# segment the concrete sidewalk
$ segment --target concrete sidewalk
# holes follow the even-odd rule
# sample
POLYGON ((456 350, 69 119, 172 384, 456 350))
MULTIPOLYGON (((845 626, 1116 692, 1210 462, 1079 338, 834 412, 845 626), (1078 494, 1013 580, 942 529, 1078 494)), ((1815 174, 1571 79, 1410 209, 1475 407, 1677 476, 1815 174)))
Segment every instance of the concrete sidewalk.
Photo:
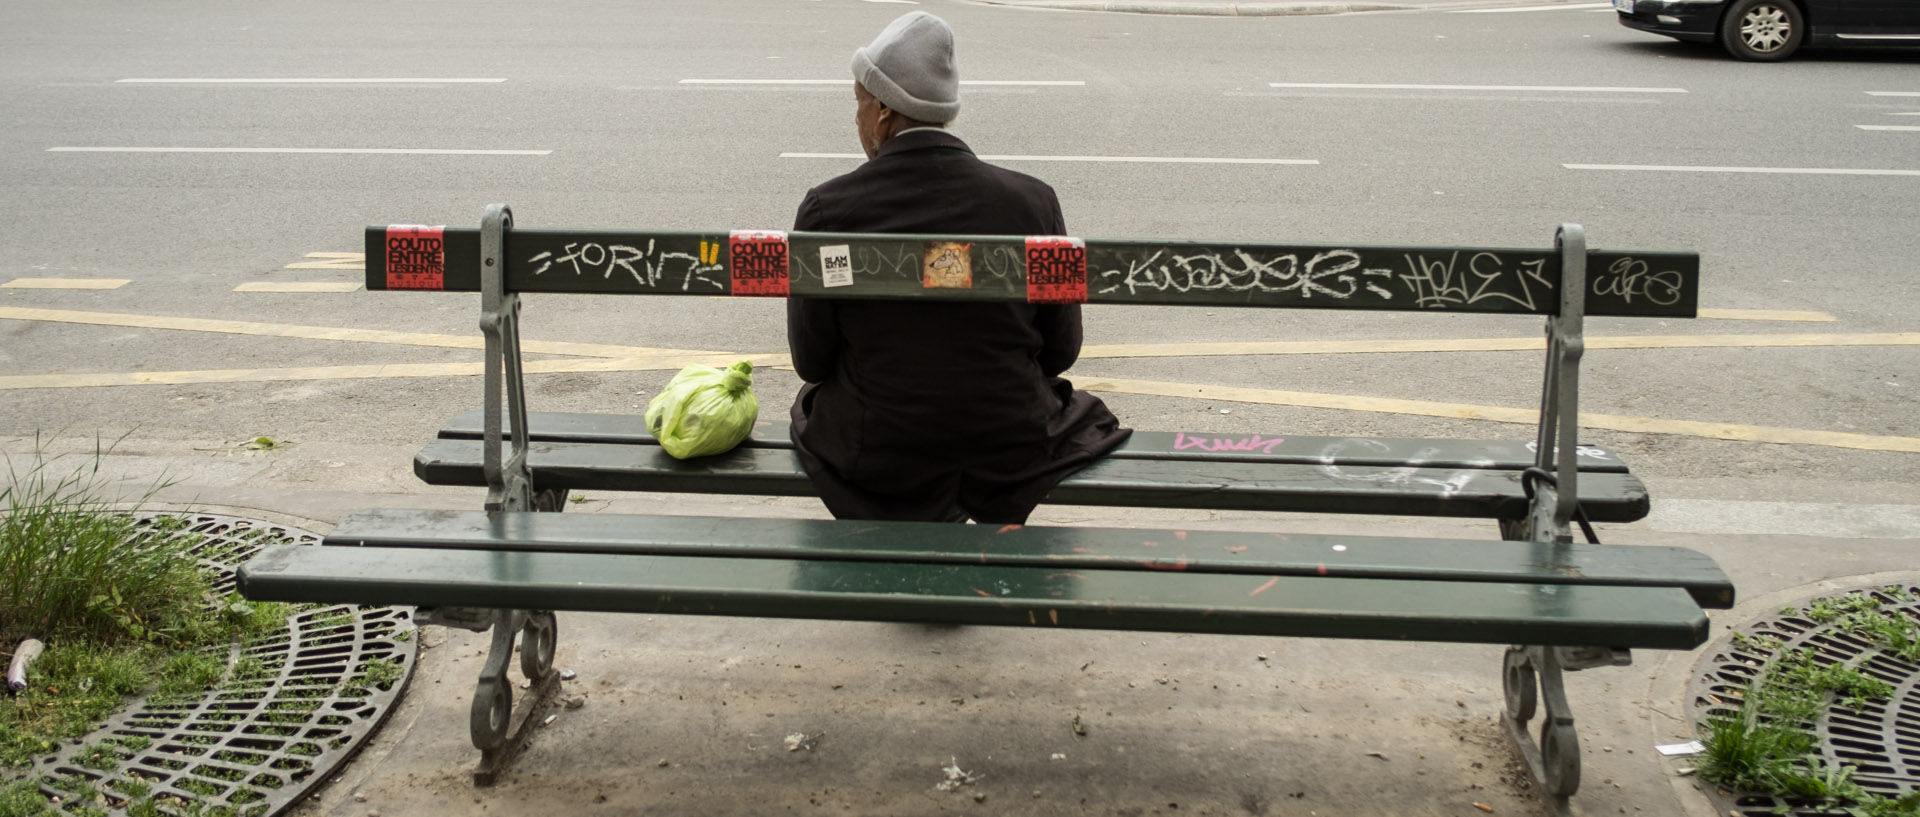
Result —
MULTIPOLYGON (((558 665, 579 674, 561 693, 585 699, 541 730, 501 784, 476 790, 468 778, 478 754, 468 744, 467 710, 486 644, 479 635, 426 627, 422 659, 400 707, 362 754, 293 814, 362 817, 381 815, 854 814, 1538 815, 1548 813, 1501 730, 1501 648, 1488 646, 840 623, 796 620, 561 614, 558 665), (936 790, 950 765, 971 773, 974 781, 953 791, 936 790), (789 751, 790 734, 811 747, 789 751)), ((135 496, 165 473, 175 480, 152 503, 264 519, 324 532, 349 513, 372 506, 475 509, 483 492, 422 486, 409 472, 408 452, 384 446, 311 443, 259 457, 211 456, 189 441, 127 440, 102 460, 102 471, 135 496)), ((1693 738, 1686 687, 1705 651, 1637 653, 1634 666, 1571 673, 1568 691, 1583 741, 1584 783, 1574 802, 1576 815, 1712 815, 1718 813, 1683 770, 1690 760, 1662 758, 1653 746, 1693 738)), ((1655 518, 1601 531, 1610 543, 1684 545, 1711 554, 1732 574, 1744 601, 1715 625, 1769 616, 1786 602, 1835 589, 1913 579, 1913 531, 1888 531, 1881 539, 1704 533, 1696 522, 1662 524, 1660 497, 1726 495, 1732 484, 1652 481, 1655 518)), ((1491 525, 1472 521, 1047 508, 1035 523, 1496 538, 1491 525)), ((823 517, 814 500, 596 494, 567 511, 823 517)), ((1801 501, 1895 501, 1852 491, 1846 499, 1800 492, 1801 501)), ((1746 498, 1771 499, 1764 487, 1743 489, 1746 498)))

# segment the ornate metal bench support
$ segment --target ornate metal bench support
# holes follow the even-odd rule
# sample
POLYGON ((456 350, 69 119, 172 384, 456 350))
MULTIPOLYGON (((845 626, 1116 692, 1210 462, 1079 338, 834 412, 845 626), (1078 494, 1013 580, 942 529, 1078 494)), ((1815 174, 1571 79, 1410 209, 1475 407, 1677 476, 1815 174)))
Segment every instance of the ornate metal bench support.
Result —
POLYGON ((1513 646, 1506 652, 1503 673, 1505 700, 1504 722, 1510 737, 1520 752, 1530 772, 1559 814, 1568 814, 1568 800, 1580 784, 1580 763, 1578 738, 1564 691, 1561 666, 1555 648, 1539 646, 1513 646), (1537 744, 1528 731, 1528 722, 1534 717, 1540 698, 1545 698, 1545 711, 1537 744))
POLYGON ((526 462, 528 424, 518 322, 521 302, 518 294, 505 290, 506 242, 512 223, 511 210, 504 204, 492 204, 484 211, 481 232, 482 315, 479 324, 484 337, 484 469, 489 487, 485 510, 533 510, 534 491, 526 462), (503 401, 510 439, 503 440, 503 401))
POLYGON ((543 715, 560 683, 552 665, 557 641, 557 624, 553 612, 467 608, 423 608, 417 615, 417 622, 461 628, 476 632, 492 631, 492 640, 485 665, 480 674, 470 709, 470 731, 473 744, 482 752, 481 762, 472 775, 477 786, 490 786, 524 746, 538 718, 543 715), (514 713, 513 690, 508 668, 517 637, 521 642, 519 667, 531 690, 518 715, 514 713))
MULTIPOLYGON (((1586 243, 1580 226, 1564 223, 1555 239, 1561 256, 1560 312, 1547 320, 1548 353, 1535 453, 1535 465, 1521 476, 1530 500, 1526 518, 1501 522, 1504 538, 1535 542, 1544 560, 1554 560, 1562 546, 1572 542, 1571 525, 1577 511, 1577 455, 1579 363, 1584 350, 1583 323, 1586 283, 1586 243)), ((1507 732, 1558 815, 1570 814, 1569 799, 1580 785, 1579 742, 1563 683, 1563 672, 1602 666, 1623 666, 1632 663, 1629 650, 1602 647, 1521 646, 1507 649, 1502 672, 1507 732), (1546 705, 1537 741, 1529 732, 1528 725, 1543 698, 1546 705)))
MULTIPOLYGON (((526 461, 529 438, 519 327, 520 297, 506 288, 507 239, 512 227, 511 210, 502 203, 488 206, 482 219, 480 265, 482 314, 479 324, 484 337, 484 470, 488 484, 486 511, 562 511, 568 493, 563 489, 536 491, 526 461)), ((560 682, 552 667, 557 638, 557 621, 551 611, 497 610, 452 608, 421 610, 419 621, 494 633, 486 662, 478 680, 470 711, 470 737, 483 756, 473 775, 476 785, 490 786, 526 743, 534 724, 551 702, 560 682), (517 716, 514 712, 513 691, 507 667, 521 634, 520 666, 531 692, 517 716)))

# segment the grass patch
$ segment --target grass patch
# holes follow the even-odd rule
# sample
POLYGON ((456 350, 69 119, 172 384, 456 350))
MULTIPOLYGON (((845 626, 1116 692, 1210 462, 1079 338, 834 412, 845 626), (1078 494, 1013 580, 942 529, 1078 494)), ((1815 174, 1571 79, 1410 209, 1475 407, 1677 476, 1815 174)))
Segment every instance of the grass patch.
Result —
POLYGON ((77 644, 55 643, 31 668, 29 689, 0 704, 0 769, 25 767, 34 757, 54 751, 63 741, 85 734, 126 703, 128 697, 144 691, 149 683, 149 671, 161 650, 145 645, 110 647, 83 643, 77 644))
POLYGON ((99 459, 106 449, 98 448, 92 461, 63 476, 55 476, 50 463, 41 456, 23 473, 9 461, 7 483, 0 492, 0 628, 0 642, 11 643, 32 635, 48 643, 76 639, 105 643, 187 643, 203 637, 203 599, 180 589, 207 585, 183 535, 161 531, 140 532, 131 517, 114 511, 97 491, 99 459))

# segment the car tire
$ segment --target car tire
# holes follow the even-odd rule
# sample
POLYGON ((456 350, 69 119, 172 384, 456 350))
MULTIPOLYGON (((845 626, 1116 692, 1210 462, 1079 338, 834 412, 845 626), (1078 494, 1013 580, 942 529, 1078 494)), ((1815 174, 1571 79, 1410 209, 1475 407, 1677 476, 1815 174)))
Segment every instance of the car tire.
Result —
POLYGON ((1794 53, 1805 39, 1804 15, 1791 0, 1734 0, 1721 23, 1719 34, 1721 44, 1733 57, 1748 61, 1781 61, 1794 53))

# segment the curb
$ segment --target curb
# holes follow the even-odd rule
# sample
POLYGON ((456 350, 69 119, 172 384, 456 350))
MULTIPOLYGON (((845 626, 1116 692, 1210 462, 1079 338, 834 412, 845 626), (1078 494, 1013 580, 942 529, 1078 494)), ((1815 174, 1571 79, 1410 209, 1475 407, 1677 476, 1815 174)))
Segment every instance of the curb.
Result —
POLYGON ((1198 16, 1282 16, 1336 14, 1367 11, 1392 11, 1414 8, 1406 5, 1370 3, 1312 2, 1293 0, 1288 2, 1212 3, 1171 2, 1164 0, 978 0, 989 5, 1044 8, 1065 10, 1198 16))

